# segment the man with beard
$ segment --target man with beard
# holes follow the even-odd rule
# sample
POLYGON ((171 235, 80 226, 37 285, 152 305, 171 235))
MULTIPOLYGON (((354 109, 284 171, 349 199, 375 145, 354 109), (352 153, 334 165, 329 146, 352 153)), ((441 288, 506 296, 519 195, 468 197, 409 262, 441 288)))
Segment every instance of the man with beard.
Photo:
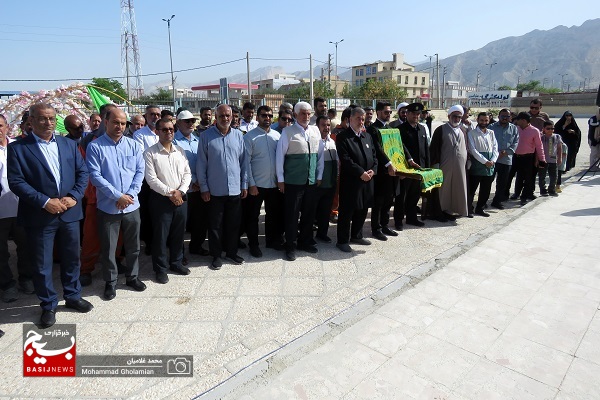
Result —
POLYGON ((525 205, 528 201, 536 198, 534 195, 536 170, 538 165, 545 166, 546 161, 540 134, 539 130, 530 124, 531 118, 529 114, 525 112, 518 113, 515 123, 518 127, 519 137, 519 142, 515 152, 515 161, 516 173, 515 192, 520 194, 521 205, 525 205))
POLYGON ((327 103, 325 98, 321 97, 316 97, 313 102, 314 108, 314 113, 311 118, 309 124, 312 125, 316 125, 316 121, 319 116, 326 116, 327 114, 327 103))
POLYGON ((440 126, 434 131, 431 142, 430 149, 431 165, 439 164, 439 168, 443 171, 444 181, 439 191, 440 205, 442 211, 445 218, 452 220, 454 213, 464 216, 469 216, 467 197, 467 188, 466 169, 467 153, 466 138, 461 128, 461 121, 463 114, 463 108, 459 105, 454 105, 448 111, 449 122, 440 126))
POLYGON ((198 136, 212 125, 212 109, 209 107, 202 107, 200 110, 200 121, 196 127, 196 131, 195 132, 196 136, 198 136))
POLYGON ((496 179, 496 186, 495 195, 492 201, 491 206, 498 209, 505 209, 501 202, 508 201, 510 185, 509 176, 513 160, 513 156, 518 144, 519 138, 517 126, 510 122, 511 115, 509 109, 502 109, 499 113, 499 120, 488 127, 493 130, 498 144, 498 158, 494 167, 494 172, 496 179))
POLYGON ((410 103, 403 102, 398 105, 397 109, 398 115, 398 119, 394 121, 389 124, 391 128, 398 128, 402 123, 406 122, 407 116, 407 112, 406 108, 409 104, 410 103))
POLYGON ((395 198, 399 193, 399 179, 395 175, 396 171, 389 158, 384 152, 380 129, 388 129, 392 111, 390 102, 378 102, 376 105, 376 120, 367 128, 367 132, 371 135, 373 143, 377 151, 378 168, 377 173, 374 178, 374 195, 373 206, 371 212, 371 222, 372 236, 376 239, 384 241, 387 240, 387 236, 396 236, 399 234, 388 227, 390 217, 389 213, 395 198))
MULTIPOLYGON (((412 103, 406 107, 407 113, 407 120, 399 128, 403 144, 407 152, 406 157, 408 160, 408 164, 414 168, 429 167, 429 152, 427 135, 425 126, 419 123, 419 116, 424 107, 422 103, 412 103)), ((400 223, 404 214, 406 215, 406 224, 420 227, 424 226, 424 222, 417 220, 417 204, 421 196, 421 188, 420 181, 413 179, 402 179, 402 188, 403 200, 402 195, 398 206, 399 210, 395 210, 395 218, 396 224, 400 223)))
POLYGON ((477 127, 468 132, 468 149, 471 156, 472 163, 469 172, 469 213, 473 208, 473 202, 475 193, 479 185, 481 185, 479 192, 477 204, 475 208, 475 214, 485 217, 489 217, 488 213, 483 210, 489 197, 494 176, 494 168, 498 155, 498 145, 493 131, 488 129, 489 121, 489 117, 486 112, 478 113, 477 122, 477 127))
POLYGON ((368 208, 371 207, 374 193, 373 178, 377 170, 378 162, 375 147, 370 135, 363 133, 364 127, 365 112, 361 107, 357 107, 352 110, 350 118, 350 127, 338 135, 336 143, 340 160, 340 192, 339 212, 337 228, 337 247, 342 251, 348 253, 352 251, 349 242, 361 245, 370 245, 371 242, 363 238, 362 229, 368 212, 368 208))

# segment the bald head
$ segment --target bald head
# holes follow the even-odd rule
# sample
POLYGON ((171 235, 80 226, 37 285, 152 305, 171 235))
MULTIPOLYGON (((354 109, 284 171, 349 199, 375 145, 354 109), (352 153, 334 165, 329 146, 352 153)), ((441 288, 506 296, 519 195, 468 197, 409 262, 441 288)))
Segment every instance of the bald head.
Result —
POLYGON ((78 139, 82 137, 84 129, 84 125, 78 117, 74 115, 68 115, 64 121, 64 126, 67 131, 73 138, 78 139))

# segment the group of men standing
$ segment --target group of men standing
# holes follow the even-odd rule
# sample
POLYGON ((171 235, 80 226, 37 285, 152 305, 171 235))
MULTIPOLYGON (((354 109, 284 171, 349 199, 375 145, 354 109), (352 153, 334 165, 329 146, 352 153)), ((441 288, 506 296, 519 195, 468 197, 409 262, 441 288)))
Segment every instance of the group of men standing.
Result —
MULTIPOLYGON (((162 116, 159 107, 147 106, 144 117, 129 128, 126 114, 113 104, 101 108, 96 129, 83 137, 81 120, 68 117, 65 123, 73 137, 55 135, 56 111, 47 104, 35 104, 28 112, 32 132, 8 147, 4 117, 0 118, 0 150, 6 155, 7 179, 2 181, 3 191, 11 190, 13 197, 2 197, 16 214, 16 223, 1 232, 11 232, 18 244, 20 288, 37 293, 42 306, 41 327, 54 324, 58 297, 52 282, 52 266, 55 237, 61 266, 61 278, 66 306, 85 313, 94 307, 81 297, 81 286, 89 285, 95 263, 101 261, 105 300, 115 299, 118 274, 124 274, 126 285, 140 292, 147 288, 139 278, 140 240, 147 242, 157 283, 167 284, 169 271, 185 276, 191 272, 185 265, 184 238, 186 227, 191 235, 189 253, 212 256, 210 268, 219 271, 225 259, 237 265, 245 261, 238 253, 241 235, 246 233, 251 256, 262 257, 258 238, 260 209, 265 206, 265 246, 284 251, 286 260, 295 261, 297 250, 317 253, 317 241, 331 243, 328 233, 331 211, 337 208, 337 247, 344 252, 352 252, 350 244, 367 245, 372 243, 363 237, 363 226, 370 207, 372 238, 383 241, 403 230, 403 223, 421 227, 425 223, 417 218, 421 187, 419 181, 400 177, 383 149, 382 130, 395 126, 399 129, 408 166, 415 168, 439 167, 444 173, 444 184, 427 195, 422 215, 445 223, 459 216, 490 216, 485 210, 494 178, 498 181, 492 206, 501 209, 508 198, 511 170, 515 171, 523 203, 532 197, 536 168, 545 162, 539 131, 530 125, 531 115, 520 113, 514 126, 510 121, 510 110, 501 110, 498 122, 490 125, 487 113, 479 113, 476 124, 468 120, 468 110, 456 105, 447 110, 449 121, 431 133, 422 119, 424 108, 421 103, 401 104, 398 121, 391 123, 391 103, 379 102, 371 112, 353 105, 342 113, 342 126, 332 135, 325 99, 316 98, 313 106, 305 102, 279 108, 279 122, 273 123, 273 110, 268 106, 244 105, 241 121, 235 121, 235 109, 223 103, 215 108, 215 124, 211 122, 212 110, 203 108, 201 124, 188 110, 180 110, 176 116, 162 116), (80 223, 85 193, 85 216, 80 270, 80 223), (474 209, 472 203, 479 187, 479 199, 474 209), (390 225, 392 205, 395 231, 390 225), (208 236, 208 249, 202 247, 208 236)), ((0 269, 4 293, 13 293, 15 284, 3 263, 0 269)))

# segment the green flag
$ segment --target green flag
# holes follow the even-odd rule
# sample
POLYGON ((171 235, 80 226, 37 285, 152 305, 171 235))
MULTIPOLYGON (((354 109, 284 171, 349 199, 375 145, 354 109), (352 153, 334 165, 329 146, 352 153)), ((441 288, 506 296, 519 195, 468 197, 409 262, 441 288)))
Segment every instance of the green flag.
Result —
POLYGON ((96 112, 99 112, 101 106, 105 104, 110 103, 110 101, 107 97, 103 95, 94 88, 89 85, 86 85, 87 90, 96 110, 96 112))
POLYGON ((64 125, 64 117, 60 115, 57 114, 56 117, 56 125, 55 130, 59 132, 63 135, 68 133, 64 125))

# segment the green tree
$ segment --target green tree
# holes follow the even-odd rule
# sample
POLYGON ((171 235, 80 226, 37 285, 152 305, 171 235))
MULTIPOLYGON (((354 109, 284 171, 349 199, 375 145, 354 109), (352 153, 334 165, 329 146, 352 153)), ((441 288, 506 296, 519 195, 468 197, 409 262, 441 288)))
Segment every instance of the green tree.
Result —
POLYGON ((342 92, 342 96, 347 98, 364 99, 382 99, 394 101, 406 99, 408 95, 407 91, 398 86, 394 80, 388 79, 381 81, 375 79, 371 79, 360 86, 354 86, 346 85, 342 92))
POLYGON ((140 96, 136 101, 136 103, 142 103, 156 101, 172 101, 172 91, 167 89, 161 88, 157 88, 156 92, 149 95, 140 96))
POLYGON ((123 103, 123 99, 127 99, 127 94, 121 83, 117 80, 105 78, 92 78, 92 85, 105 89, 107 91, 100 90, 101 93, 109 97, 113 102, 118 103, 123 103))
POLYGON ((504 86, 500 86, 496 89, 499 90, 515 90, 514 88, 508 85, 502 85, 504 86))

